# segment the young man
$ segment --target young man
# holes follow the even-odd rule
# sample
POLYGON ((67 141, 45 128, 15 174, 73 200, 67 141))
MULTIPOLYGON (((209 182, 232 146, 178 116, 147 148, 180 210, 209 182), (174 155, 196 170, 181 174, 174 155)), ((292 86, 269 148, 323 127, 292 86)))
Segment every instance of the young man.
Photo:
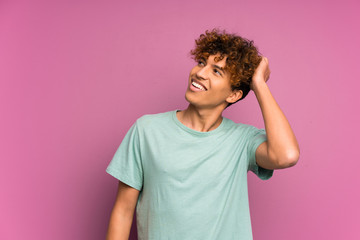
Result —
POLYGON ((191 70, 185 97, 189 104, 186 110, 178 110, 162 113, 145 115, 136 120, 121 143, 106 171, 119 180, 118 192, 115 204, 111 215, 107 238, 113 240, 128 239, 135 209, 136 213, 138 236, 138 240, 219 240, 252 239, 247 186, 247 171, 251 171, 264 181, 272 176, 274 169, 286 168, 295 165, 299 157, 299 146, 289 123, 273 97, 266 83, 270 74, 268 59, 260 56, 252 41, 216 29, 200 35, 196 42, 196 47, 191 52, 198 64, 191 70), (261 109, 265 124, 265 130, 247 124, 235 123, 231 120, 222 116, 223 110, 246 96, 250 89, 255 93, 261 109))

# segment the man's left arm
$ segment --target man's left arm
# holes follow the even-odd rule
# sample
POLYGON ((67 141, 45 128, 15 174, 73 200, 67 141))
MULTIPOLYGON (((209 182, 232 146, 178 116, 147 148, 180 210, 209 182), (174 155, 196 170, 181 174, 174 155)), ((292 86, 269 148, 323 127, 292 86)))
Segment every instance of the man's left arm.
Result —
POLYGON ((268 169, 278 169, 290 167, 296 164, 299 158, 300 152, 299 145, 287 119, 272 95, 266 83, 270 75, 269 63, 267 57, 263 57, 253 76, 251 84, 251 88, 255 94, 261 109, 265 125, 267 140, 261 144, 260 144, 255 153, 256 159, 256 163, 261 167, 268 169))

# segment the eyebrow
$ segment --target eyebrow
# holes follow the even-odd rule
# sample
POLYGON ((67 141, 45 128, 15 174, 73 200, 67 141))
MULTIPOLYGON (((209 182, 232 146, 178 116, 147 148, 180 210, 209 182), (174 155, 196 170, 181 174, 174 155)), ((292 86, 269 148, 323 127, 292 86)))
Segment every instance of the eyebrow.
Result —
MULTIPOLYGON (((212 66, 216 68, 217 69, 221 70, 224 75, 225 73, 225 72, 224 68, 221 67, 217 65, 213 64, 212 66)), ((207 60, 203 57, 202 57, 198 60, 201 60, 207 62, 207 60)))

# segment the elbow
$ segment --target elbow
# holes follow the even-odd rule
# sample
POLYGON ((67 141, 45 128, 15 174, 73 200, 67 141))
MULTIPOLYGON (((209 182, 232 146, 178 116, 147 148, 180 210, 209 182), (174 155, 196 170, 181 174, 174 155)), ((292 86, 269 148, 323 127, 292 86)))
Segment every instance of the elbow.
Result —
POLYGON ((298 149, 294 150, 289 151, 280 158, 278 159, 277 164, 279 169, 292 167, 292 166, 296 165, 299 159, 300 155, 300 153, 298 149))
POLYGON ((299 154, 300 156, 299 152, 295 152, 291 154, 289 154, 289 155, 286 159, 285 163, 286 167, 291 167, 296 165, 299 159, 299 154))

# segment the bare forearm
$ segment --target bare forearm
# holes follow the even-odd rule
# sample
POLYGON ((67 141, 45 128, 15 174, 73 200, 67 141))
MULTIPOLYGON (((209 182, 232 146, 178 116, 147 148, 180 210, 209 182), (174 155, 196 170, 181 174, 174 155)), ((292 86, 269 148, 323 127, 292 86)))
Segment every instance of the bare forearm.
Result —
POLYGON ((265 125, 268 141, 268 156, 270 160, 274 162, 280 166, 287 167, 293 165, 297 162, 299 155, 299 148, 298 143, 294 134, 287 119, 272 95, 269 89, 267 84, 265 82, 261 82, 254 85, 254 89, 253 89, 261 109, 265 125))
POLYGON ((120 211, 115 208, 114 208, 111 214, 108 230, 106 240, 128 240, 129 238, 132 223, 133 219, 133 212, 124 212, 120 211))

